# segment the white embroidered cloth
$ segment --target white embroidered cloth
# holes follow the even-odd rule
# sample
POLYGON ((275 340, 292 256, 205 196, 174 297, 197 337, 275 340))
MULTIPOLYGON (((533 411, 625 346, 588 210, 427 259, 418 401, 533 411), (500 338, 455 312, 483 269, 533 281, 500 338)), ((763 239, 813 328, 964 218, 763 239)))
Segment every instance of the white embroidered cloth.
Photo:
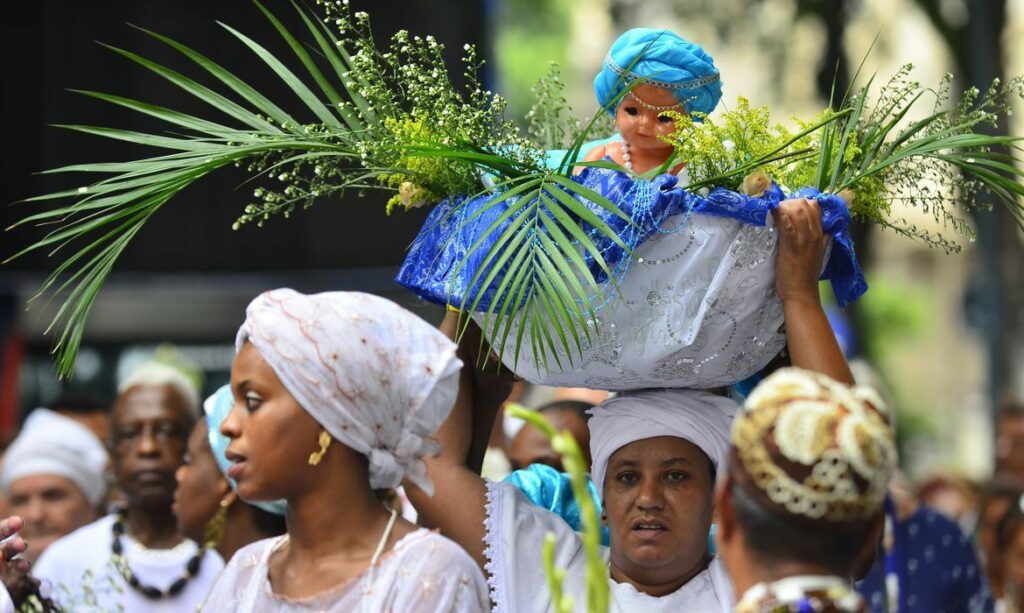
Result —
POLYGON ((204 612, 217 613, 232 611, 243 613, 271 611, 304 611, 329 613, 352 612, 375 613, 387 612, 476 613, 488 610, 487 590, 481 571, 472 559, 455 543, 429 530, 420 529, 405 536, 381 558, 370 582, 368 573, 311 598, 293 599, 275 594, 268 578, 270 556, 284 537, 261 540, 238 551, 223 572, 202 608, 204 612))
MULTIPOLYGON (((552 532, 556 537, 554 560, 556 566, 568 570, 563 584, 565 593, 575 596, 579 611, 583 610, 585 594, 585 560, 581 538, 562 518, 547 510, 533 505, 515 485, 487 481, 486 554, 494 613, 540 613, 552 611, 550 592, 543 568, 541 546, 547 533, 552 532)), ((731 585, 719 561, 716 557, 708 567, 675 592, 661 597, 655 597, 639 592, 632 586, 611 581, 611 613, 728 613, 732 612, 733 596, 731 585)), ((609 553, 602 547, 605 559, 609 553)))
POLYGON ((360 292, 328 292, 306 296, 288 288, 261 293, 247 308, 247 316, 236 337, 236 349, 240 350, 246 341, 251 342, 273 369, 287 390, 335 439, 369 458, 370 485, 374 488, 396 488, 405 476, 425 491, 432 493, 422 456, 438 452, 437 442, 430 438, 452 409, 458 387, 459 359, 455 357, 456 345, 429 323, 386 299, 360 292))
MULTIPOLYGON (((732 219, 694 213, 687 219, 681 214, 667 219, 661 227, 666 230, 645 240, 636 251, 637 257, 621 281, 619 295, 608 289, 609 302, 596 311, 597 318, 583 322, 591 334, 589 341, 581 336, 583 351, 580 357, 567 330, 566 337, 573 348, 571 365, 564 351, 559 353, 562 369, 548 353, 546 368, 533 350, 529 328, 524 333, 517 364, 514 351, 519 326, 513 325, 502 358, 505 365, 533 384, 619 390, 658 387, 712 388, 729 385, 751 376, 766 365, 785 346, 785 336, 779 331, 783 321, 783 308, 775 290, 775 258, 777 239, 771 215, 763 228, 732 219)), ((557 329, 543 316, 543 324, 557 340, 557 329)), ((475 316, 484 327, 482 314, 475 316)))
POLYGON ((691 442, 704 452, 716 468, 725 460, 729 449, 731 427, 738 405, 731 399, 700 390, 663 389, 628 392, 607 400, 589 411, 592 417, 589 421, 593 482, 603 500, 603 488, 608 462, 615 451, 635 441, 661 436, 675 436, 691 442))

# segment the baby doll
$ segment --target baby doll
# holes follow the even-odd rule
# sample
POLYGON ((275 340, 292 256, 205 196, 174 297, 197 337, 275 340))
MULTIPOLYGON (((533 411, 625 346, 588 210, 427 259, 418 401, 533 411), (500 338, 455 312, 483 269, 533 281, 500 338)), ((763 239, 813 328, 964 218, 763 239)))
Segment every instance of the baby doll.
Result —
MULTIPOLYGON (((618 390, 654 387, 713 388, 733 384, 761 370, 784 346, 783 307, 775 291, 776 236, 770 211, 783 199, 781 191, 762 176, 748 181, 759 198, 720 188, 703 197, 683 190, 675 174, 684 164, 650 180, 637 176, 666 163, 674 148, 659 138, 676 129, 666 112, 687 112, 700 117, 711 113, 721 99, 721 79, 709 53, 667 30, 641 28, 626 32, 612 45, 594 82, 596 99, 614 118, 621 140, 593 147, 584 160, 610 159, 631 172, 585 166, 573 180, 611 200, 633 223, 626 222, 594 204, 587 206, 607 223, 632 250, 631 254, 609 239, 597 245, 618 287, 593 300, 598 315, 578 324, 588 327, 582 350, 556 360, 540 355, 531 342, 507 342, 501 357, 506 366, 533 383, 618 390)), ((474 260, 463 264, 468 247, 487 241, 485 234, 510 205, 473 216, 485 198, 439 205, 425 223, 396 279, 425 299, 459 306, 466 295, 482 297, 476 310, 485 311, 500 277, 486 288, 468 287, 476 272, 474 260)), ((838 240, 832 257, 859 275, 848 240, 838 240)), ((836 236, 843 235, 848 214, 838 197, 839 221, 826 214, 825 232, 836 236)), ((527 331, 519 335, 518 324, 529 319, 550 327, 543 312, 537 318, 514 318, 508 339, 531 338, 527 331)), ((594 278, 603 283, 609 276, 583 252, 594 278)))

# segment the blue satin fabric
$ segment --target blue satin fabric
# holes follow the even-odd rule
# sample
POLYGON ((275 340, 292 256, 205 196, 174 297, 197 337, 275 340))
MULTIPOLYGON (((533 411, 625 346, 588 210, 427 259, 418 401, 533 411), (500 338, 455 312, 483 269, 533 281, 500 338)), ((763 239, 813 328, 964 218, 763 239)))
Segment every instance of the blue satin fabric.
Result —
MULTIPOLYGON (((466 304, 471 305, 479 297, 475 311, 488 310, 503 276, 501 270, 485 288, 482 282, 496 262, 492 260, 484 274, 470 287, 488 251, 503 231, 532 207, 525 206, 502 221, 500 216, 519 204, 513 197, 480 213, 495 194, 488 193, 474 198, 450 198, 437 205, 427 218, 400 268, 396 281, 425 300, 441 304, 461 305, 468 295, 466 304), (474 257, 462 266, 466 252, 478 243, 474 257)), ((765 226, 768 215, 787 196, 774 183, 763 197, 755 198, 722 188, 715 188, 705 197, 682 190, 674 175, 661 175, 650 181, 630 177, 624 172, 598 168, 586 168, 573 180, 605 196, 633 221, 633 225, 588 200, 580 199, 592 212, 615 230, 624 244, 634 250, 655 233, 674 231, 661 228, 668 217, 686 213, 722 216, 759 226, 765 226)), ((857 260, 849 230, 850 215, 842 199, 805 187, 791 196, 817 199, 822 211, 823 231, 833 238, 833 248, 821 278, 830 281, 839 306, 844 306, 864 293, 867 285, 857 260)), ((584 222, 581 226, 598 249, 617 280, 626 273, 631 259, 622 247, 584 222)), ((604 271, 588 253, 584 261, 599 282, 608 281, 604 271)), ((552 221, 556 218, 542 202, 538 212, 552 221)), ((535 232, 547 232, 539 220, 535 232)))
MULTIPOLYGON (((514 471, 504 479, 504 482, 514 485, 535 505, 548 510, 560 516, 577 532, 582 531, 581 511, 572 491, 570 476, 544 464, 532 464, 525 469, 514 471)), ((600 516, 603 509, 596 489, 588 474, 587 479, 587 488, 600 516)), ((609 534, 607 526, 601 525, 601 541, 606 547, 609 543, 609 534)))

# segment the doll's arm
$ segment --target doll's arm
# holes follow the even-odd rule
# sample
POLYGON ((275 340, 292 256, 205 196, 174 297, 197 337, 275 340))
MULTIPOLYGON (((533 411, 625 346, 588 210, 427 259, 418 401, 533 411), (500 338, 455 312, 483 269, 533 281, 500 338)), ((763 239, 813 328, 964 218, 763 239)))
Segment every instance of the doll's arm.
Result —
MULTIPOLYGON (((598 145, 589 150, 588 152, 581 161, 594 161, 602 159, 607 153, 608 147, 605 145, 598 145)), ((579 174, 584 168, 577 166, 574 170, 574 174, 579 174)))

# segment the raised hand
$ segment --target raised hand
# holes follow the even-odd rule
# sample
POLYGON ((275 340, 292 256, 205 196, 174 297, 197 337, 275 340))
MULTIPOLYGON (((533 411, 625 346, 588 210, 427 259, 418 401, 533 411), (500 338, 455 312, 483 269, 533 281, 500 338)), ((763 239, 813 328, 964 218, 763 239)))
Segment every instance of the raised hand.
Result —
POLYGON ((819 301, 818 282, 828 238, 822 230, 821 211, 816 201, 804 198, 782 201, 774 212, 778 237, 778 250, 776 264, 776 285, 777 293, 784 303, 792 299, 819 301))
POLYGON ((0 573, 9 569, 23 573, 27 573, 30 567, 30 561, 15 557, 27 550, 27 542, 16 534, 24 525, 23 519, 18 516, 11 516, 0 521, 0 539, 2 543, 0 547, 0 573))

